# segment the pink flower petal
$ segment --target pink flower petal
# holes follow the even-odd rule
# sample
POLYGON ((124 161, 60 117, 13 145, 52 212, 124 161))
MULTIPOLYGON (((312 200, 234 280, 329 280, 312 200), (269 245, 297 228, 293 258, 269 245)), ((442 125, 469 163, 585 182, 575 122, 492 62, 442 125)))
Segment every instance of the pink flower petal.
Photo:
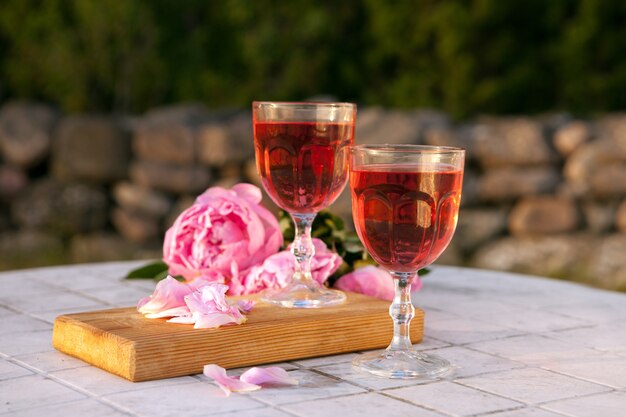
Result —
MULTIPOLYGON (((230 295, 254 294, 265 289, 275 289, 283 287, 291 281, 295 268, 295 260, 293 255, 288 249, 269 256, 260 263, 242 272, 231 280, 229 290, 230 295)), ((311 261, 311 272, 314 279, 321 284, 325 282, 341 265, 342 259, 339 255, 327 248, 324 242, 319 239, 313 238, 312 240, 316 251, 314 256, 311 261)))
POLYGON ((186 314, 188 315, 183 315, 175 317, 170 318, 172 319, 167 320, 167 322, 179 324, 195 324, 195 318, 190 314, 186 314))
POLYGON ((217 328, 223 325, 234 323, 240 324, 246 321, 245 317, 243 317, 243 320, 233 318, 233 316, 229 314, 221 313, 212 313, 214 314, 194 315, 195 324, 194 325, 194 329, 205 328, 217 328))
POLYGON ((167 317, 170 311, 177 309, 181 307, 185 307, 185 296, 189 294, 193 289, 186 284, 179 282, 171 276, 169 276, 157 283, 154 293, 149 297, 144 298, 139 301, 137 309, 140 313, 154 317, 167 317))
POLYGON ((228 286, 221 284, 212 283, 201 287, 185 297, 185 301, 191 312, 194 313, 209 314, 213 312, 228 312, 231 310, 231 306, 225 296, 228 286))
POLYGON ((252 184, 244 183, 239 183, 230 188, 240 197, 244 199, 253 204, 259 204, 262 199, 262 193, 259 188, 252 184))
POLYGON ((226 278, 222 274, 216 271, 209 271, 209 272, 199 276, 188 283, 194 290, 202 287, 208 284, 212 283, 216 283, 225 284, 226 278))
POLYGON ((230 395, 231 391, 236 392, 244 392, 257 390, 261 388, 261 386, 238 379, 227 375, 225 369, 215 364, 209 364, 204 366, 203 374, 209 378, 213 379, 224 392, 228 395, 230 395))
POLYGON ((296 385, 300 382, 294 378, 290 377, 287 371, 279 367, 266 367, 268 368, 252 367, 241 375, 240 380, 249 383, 259 385, 267 384, 270 385, 296 385))
POLYGON ((418 291, 422 289, 423 283, 423 282, 419 276, 419 275, 416 274, 411 284, 411 293, 419 292, 418 291))
POLYGON ((158 318, 173 317, 182 316, 190 314, 190 312, 187 306, 180 306, 182 307, 177 307, 155 313, 146 313, 144 317, 151 319, 158 318))
POLYGON ((236 306, 238 307, 241 312, 246 313, 250 312, 256 303, 255 301, 251 300, 240 300, 236 302, 236 306))
POLYGON ((245 322, 246 318, 242 313, 238 305, 232 305, 226 298, 225 292, 229 289, 226 285, 215 283, 206 283, 184 297, 186 304, 187 310, 186 314, 181 314, 182 317, 170 320, 171 322, 178 323, 194 324, 194 328, 216 328, 230 323, 241 324, 245 322))
POLYGON ((386 300, 392 300, 394 296, 394 287, 393 280, 390 274, 381 268, 369 265, 364 267, 359 268, 339 278, 335 283, 334 287, 343 291, 354 292, 386 300))
MULTIPOLYGON (((343 291, 354 292, 390 301, 393 300, 395 291, 393 279, 389 273, 382 268, 369 265, 357 269, 341 277, 335 282, 334 287, 343 291)), ((421 290, 422 282, 416 275, 412 282, 411 293, 421 290)))

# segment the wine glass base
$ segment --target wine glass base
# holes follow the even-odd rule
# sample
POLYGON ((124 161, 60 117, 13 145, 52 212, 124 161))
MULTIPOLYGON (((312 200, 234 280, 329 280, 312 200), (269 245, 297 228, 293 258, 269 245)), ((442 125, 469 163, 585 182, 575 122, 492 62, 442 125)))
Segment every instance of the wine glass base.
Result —
POLYGON ((261 296, 262 301, 275 305, 288 308, 318 308, 334 306, 344 303, 346 299, 346 295, 340 291, 328 289, 319 285, 313 286, 298 282, 295 282, 281 289, 275 290, 265 290, 261 296))
POLYGON ((452 368, 448 361, 438 356, 424 353, 413 350, 393 350, 387 349, 381 353, 377 352, 368 353, 355 357, 351 364, 359 369, 381 377, 396 379, 436 379, 450 372, 452 368))

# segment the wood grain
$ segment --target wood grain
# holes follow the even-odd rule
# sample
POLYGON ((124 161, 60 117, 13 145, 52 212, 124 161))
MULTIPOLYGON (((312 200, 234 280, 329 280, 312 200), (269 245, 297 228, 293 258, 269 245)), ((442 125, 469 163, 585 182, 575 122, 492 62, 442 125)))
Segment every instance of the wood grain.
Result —
MULTIPOLYGON (((133 308, 122 308, 57 316, 54 324, 53 344, 56 349, 132 381, 142 381, 201 373, 204 364, 215 363, 226 368, 232 368, 386 347, 392 338, 392 322, 388 314, 389 302, 349 292, 347 302, 341 306, 319 309, 289 309, 258 303, 248 315, 248 321, 241 325, 230 325, 215 329, 193 329, 192 325, 166 323, 165 319, 146 319, 133 308)), ((422 340, 424 312, 417 308, 411 327, 411 337, 414 344, 422 340)))

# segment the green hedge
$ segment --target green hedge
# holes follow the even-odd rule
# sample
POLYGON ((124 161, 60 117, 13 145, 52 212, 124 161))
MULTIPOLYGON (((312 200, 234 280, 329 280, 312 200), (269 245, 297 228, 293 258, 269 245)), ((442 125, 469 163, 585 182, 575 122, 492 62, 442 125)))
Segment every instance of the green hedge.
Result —
POLYGON ((461 118, 480 113, 534 113, 558 109, 580 114, 625 109, 626 83, 626 3, 622 0, 360 0, 19 0, 2 0, 0 7, 0 86, 3 96, 41 99, 57 103, 67 111, 105 111, 138 112, 163 103, 194 100, 213 106, 248 106, 252 99, 297 100, 319 94, 332 94, 344 100, 398 107, 435 107, 461 118))

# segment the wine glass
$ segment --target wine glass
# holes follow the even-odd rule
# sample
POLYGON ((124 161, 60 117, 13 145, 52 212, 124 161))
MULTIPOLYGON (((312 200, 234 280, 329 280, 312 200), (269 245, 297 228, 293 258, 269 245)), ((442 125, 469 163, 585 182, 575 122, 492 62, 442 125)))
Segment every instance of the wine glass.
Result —
POLYGON ((275 203, 290 214, 295 224, 295 236, 291 251, 295 258, 295 272, 291 281, 286 287, 278 290, 265 290, 261 300, 284 307, 310 308, 330 306, 343 303, 346 298, 344 293, 323 287, 312 278, 310 270, 311 259, 315 253, 311 238, 311 229, 316 213, 330 205, 338 196, 345 186, 348 176, 348 159, 349 147, 353 143, 356 114, 356 105, 351 103, 273 102, 253 102, 253 127, 257 168, 264 188, 275 203))
POLYGON ((436 378, 450 371, 450 363, 442 358, 414 350, 410 338, 409 326, 415 311, 411 301, 411 283, 419 269, 429 265, 442 253, 450 241, 456 227, 461 196, 465 151, 459 148, 410 145, 361 145, 351 147, 350 178, 353 217, 357 233, 367 250, 376 261, 392 275, 395 287, 395 295, 389 311, 394 323, 393 338, 388 348, 381 353, 375 352, 360 355, 353 360, 353 365, 376 375, 392 378, 436 378))

